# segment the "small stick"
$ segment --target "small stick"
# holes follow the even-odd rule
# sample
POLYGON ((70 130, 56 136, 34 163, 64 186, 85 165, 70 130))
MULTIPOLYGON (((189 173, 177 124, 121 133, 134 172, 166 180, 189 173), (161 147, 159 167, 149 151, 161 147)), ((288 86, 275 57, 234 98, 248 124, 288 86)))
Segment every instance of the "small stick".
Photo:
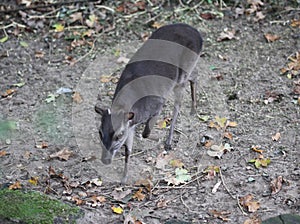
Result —
POLYGON ((220 175, 222 183, 224 187, 230 196, 234 199, 236 199, 236 197, 231 193, 226 184, 224 180, 224 178, 221 171, 221 166, 219 170, 220 170, 220 175))

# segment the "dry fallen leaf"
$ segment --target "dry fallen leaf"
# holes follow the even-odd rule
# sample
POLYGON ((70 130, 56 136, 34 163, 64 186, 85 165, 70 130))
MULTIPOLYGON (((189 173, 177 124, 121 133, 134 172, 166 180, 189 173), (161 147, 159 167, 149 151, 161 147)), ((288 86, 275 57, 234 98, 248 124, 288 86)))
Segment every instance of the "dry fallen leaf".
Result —
POLYGON ((239 203, 250 212, 256 212, 260 207, 260 203, 256 201, 253 200, 253 195, 249 194, 247 195, 239 198, 239 203))
POLYGON ((245 221, 243 224, 261 224, 262 222, 260 218, 259 218, 257 214, 255 214, 255 215, 246 220, 245 221))
POLYGON ((231 214, 231 213, 227 211, 219 211, 215 210, 211 210, 208 212, 212 215, 214 216, 212 217, 218 218, 226 222, 231 220, 227 217, 231 214))
POLYGON ((136 181, 134 185, 137 186, 144 186, 147 190, 149 193, 153 187, 153 183, 151 178, 147 178, 145 179, 141 179, 137 181, 136 181))
POLYGON ((212 190, 212 192, 214 195, 217 191, 222 182, 220 181, 218 182, 214 185, 214 186, 212 190))
POLYGON ((160 199, 157 203, 157 208, 166 208, 167 207, 167 203, 170 202, 164 199, 160 199))
POLYGON ((77 196, 74 196, 70 199, 74 202, 75 202, 76 205, 81 205, 85 204, 85 201, 81 199, 77 196))
POLYGON ((135 199, 135 198, 139 201, 143 201, 146 195, 142 193, 142 190, 144 189, 140 188, 139 190, 135 192, 132 198, 135 199))
POLYGON ((272 195, 274 195, 278 193, 282 188, 283 178, 282 176, 278 176, 278 177, 272 180, 270 184, 271 192, 272 195))
POLYGON ((173 159, 175 160, 171 160, 170 163, 171 166, 176 168, 176 167, 180 168, 184 167, 184 165, 182 161, 177 159, 173 159))
POLYGON ((75 91, 72 97, 73 98, 73 102, 78 103, 76 104, 80 104, 84 101, 83 100, 81 96, 80 93, 76 92, 75 91))
POLYGON ((131 59, 121 56, 117 59, 117 63, 120 63, 118 64, 122 63, 127 64, 130 60, 131 59))
POLYGON ((0 157, 4 157, 3 156, 7 155, 7 151, 3 150, 1 151, 0 152, 0 157))
POLYGON ((274 141, 278 141, 280 139, 281 135, 278 131, 273 137, 272 135, 272 140, 274 141))
POLYGON ((59 159, 67 161, 69 158, 73 153, 73 152, 68 149, 68 148, 64 148, 58 152, 54 153, 55 154, 50 155, 50 158, 59 158, 59 159))
POLYGON ((125 191, 124 191, 121 189, 115 189, 111 194, 111 195, 114 199, 114 200, 118 201, 122 201, 124 198, 130 194, 131 194, 132 191, 129 189, 125 191))
POLYGON ((292 19, 291 24, 289 24, 293 27, 300 27, 300 20, 292 19))
POLYGON ((252 146, 251 149, 256 152, 261 153, 259 154, 263 153, 264 150, 258 148, 261 148, 258 146, 252 146))
POLYGON ((22 188, 21 185, 20 181, 16 181, 15 183, 9 186, 9 189, 12 190, 21 189, 22 188))
POLYGON ((227 40, 231 40, 231 39, 235 38, 236 31, 234 30, 227 30, 223 32, 222 32, 218 38, 217 39, 218 42, 227 40))
POLYGON ((43 141, 44 142, 39 143, 41 144, 36 144, 36 146, 35 147, 39 149, 49 148, 48 147, 48 143, 43 141))
POLYGON ((173 158, 171 154, 166 154, 163 152, 161 153, 157 156, 156 161, 155 167, 158 169, 164 170, 166 165, 168 165, 170 160, 173 158))
POLYGON ((267 34, 264 34, 265 39, 266 37, 267 42, 270 42, 268 43, 273 42, 280 39, 280 36, 271 34, 269 33, 265 33, 267 34))
POLYGON ((9 89, 5 91, 2 95, 3 98, 5 98, 11 95, 17 91, 14 89, 9 89))

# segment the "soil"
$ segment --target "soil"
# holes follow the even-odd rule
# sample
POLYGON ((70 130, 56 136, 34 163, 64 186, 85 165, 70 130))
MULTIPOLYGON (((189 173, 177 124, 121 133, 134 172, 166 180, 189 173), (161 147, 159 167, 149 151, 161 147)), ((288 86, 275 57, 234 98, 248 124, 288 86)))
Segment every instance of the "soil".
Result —
MULTIPOLYGON (((127 186, 119 186, 124 164, 122 149, 111 166, 104 166, 101 162, 101 149, 97 130, 101 117, 94 112, 94 105, 110 106, 113 91, 116 85, 114 81, 99 81, 104 77, 111 76, 117 77, 126 64, 117 62, 120 57, 130 58, 143 42, 135 33, 152 32, 154 28, 130 18, 127 26, 119 27, 95 37, 94 48, 84 48, 79 52, 67 50, 70 42, 61 38, 53 38, 52 33, 44 29, 40 32, 25 32, 15 38, 12 34, 9 39, 0 45, 0 58, 1 75, 0 90, 2 94, 13 88, 15 92, 0 99, 2 130, 0 138, 0 151, 6 151, 6 155, 0 157, 0 184, 10 185, 19 180, 24 188, 44 192, 63 201, 74 204, 76 196, 84 200, 94 195, 104 196, 106 201, 82 205, 77 202, 85 214, 77 223, 123 223, 125 219, 137 219, 144 223, 164 223, 177 220, 192 223, 224 223, 227 217, 227 223, 244 223, 247 219, 255 217, 262 220, 281 214, 300 212, 300 165, 299 143, 300 107, 294 90, 299 74, 293 74, 291 78, 281 74, 280 69, 287 66, 289 56, 293 57, 300 48, 300 29, 289 24, 292 19, 299 19, 298 11, 280 9, 268 11, 264 19, 255 22, 255 15, 241 15, 235 18, 234 9, 224 11, 224 17, 205 20, 190 14, 160 22, 166 24, 177 21, 189 23, 200 31, 204 40, 203 53, 197 66, 198 80, 198 115, 190 115, 190 93, 187 87, 176 129, 172 152, 164 152, 162 145, 169 128, 160 129, 156 125, 149 139, 141 139, 141 128, 136 131, 133 156, 130 160, 130 178, 127 186), (158 169, 157 158, 167 160, 169 156, 181 161, 192 177, 191 181, 177 186, 167 185, 166 176, 174 173, 175 168, 167 164, 163 169, 158 169), (207 154, 207 148, 201 143, 204 136, 215 144, 229 143, 232 148, 218 159, 207 154), (227 131, 232 134, 232 139, 225 139, 222 131, 209 127, 209 121, 215 120, 215 115, 237 123, 237 127, 228 127, 227 131), (147 196, 142 200, 131 198, 114 199, 113 192, 129 190, 133 194, 140 189, 147 196), (260 207, 252 213, 238 203, 239 198, 251 194, 260 207), (265 168, 256 168, 249 161, 258 157, 260 153, 253 151, 253 146, 263 150, 263 158, 270 158, 271 163, 265 168), (45 102, 50 94, 55 94, 62 86, 80 94, 82 102, 72 98, 72 93, 64 93, 55 97, 55 101, 45 102), (282 175, 284 181, 280 192, 271 195, 271 182, 282 175), (73 153, 66 161, 49 156, 65 148, 73 153), (221 32, 235 30, 234 39, 218 41, 221 32), (151 193, 134 183, 146 178, 151 184, 151 193), (281 39, 269 43, 263 35, 267 33, 276 34, 281 39), (221 171, 210 175, 204 172, 210 166, 219 166, 221 171), (66 55, 79 59, 81 54, 85 57, 73 64, 66 63, 66 55), (112 206, 124 208, 123 215, 113 213, 112 206), (37 186, 27 181, 32 177, 38 177, 37 186), (92 183, 94 178, 103 180, 100 187, 92 183), (278 141, 271 139, 278 131, 281 135, 278 141), (45 52, 44 57, 35 57, 37 51, 45 52), (211 192, 219 181, 220 185, 216 192, 211 192), (205 116, 209 116, 208 122, 200 120, 205 116), (27 47, 20 45, 20 41, 27 42, 27 47), (11 86, 24 82, 23 87, 11 86), (4 128, 9 123, 17 127, 4 128), (224 213, 216 215, 213 210, 224 213)), ((171 116, 173 102, 170 98, 159 120, 171 116)))

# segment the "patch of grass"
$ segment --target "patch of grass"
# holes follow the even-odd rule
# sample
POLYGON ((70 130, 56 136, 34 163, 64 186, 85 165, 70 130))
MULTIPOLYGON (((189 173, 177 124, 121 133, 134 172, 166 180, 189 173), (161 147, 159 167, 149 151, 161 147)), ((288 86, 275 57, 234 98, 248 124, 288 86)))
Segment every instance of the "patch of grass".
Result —
POLYGON ((17 123, 16 121, 8 120, 4 120, 0 119, 0 139, 2 139, 2 140, 9 137, 12 133, 14 131, 17 129, 17 123))
POLYGON ((55 199, 52 199, 47 196, 40 193, 32 191, 28 192, 17 190, 2 189, 0 192, 0 218, 24 222, 25 223, 35 224, 36 223, 42 224, 54 223, 54 220, 59 220, 59 223, 75 223, 75 219, 81 217, 81 212, 79 208, 68 205, 61 202, 55 199))

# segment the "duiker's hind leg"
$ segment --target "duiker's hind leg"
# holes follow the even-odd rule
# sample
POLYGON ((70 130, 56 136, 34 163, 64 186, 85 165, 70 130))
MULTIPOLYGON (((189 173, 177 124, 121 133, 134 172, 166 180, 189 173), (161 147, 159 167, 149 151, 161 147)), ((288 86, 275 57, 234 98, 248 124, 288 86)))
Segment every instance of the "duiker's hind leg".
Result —
POLYGON ((192 98, 191 110, 190 114, 192 114, 192 115, 196 113, 197 102, 196 89, 197 85, 196 78, 197 72, 195 71, 193 71, 189 79, 191 92, 191 100, 192 98))
POLYGON ((171 145, 173 137, 173 133, 175 128, 176 121, 180 110, 182 98, 182 92, 184 85, 179 85, 174 88, 175 101, 174 104, 173 115, 171 123, 168 137, 165 144, 165 150, 171 150, 171 145))
POLYGON ((127 181, 128 177, 128 164, 130 156, 132 150, 134 134, 135 130, 134 128, 131 129, 127 131, 129 131, 127 139, 125 143, 125 163, 123 175, 121 182, 122 185, 125 185, 127 181))

